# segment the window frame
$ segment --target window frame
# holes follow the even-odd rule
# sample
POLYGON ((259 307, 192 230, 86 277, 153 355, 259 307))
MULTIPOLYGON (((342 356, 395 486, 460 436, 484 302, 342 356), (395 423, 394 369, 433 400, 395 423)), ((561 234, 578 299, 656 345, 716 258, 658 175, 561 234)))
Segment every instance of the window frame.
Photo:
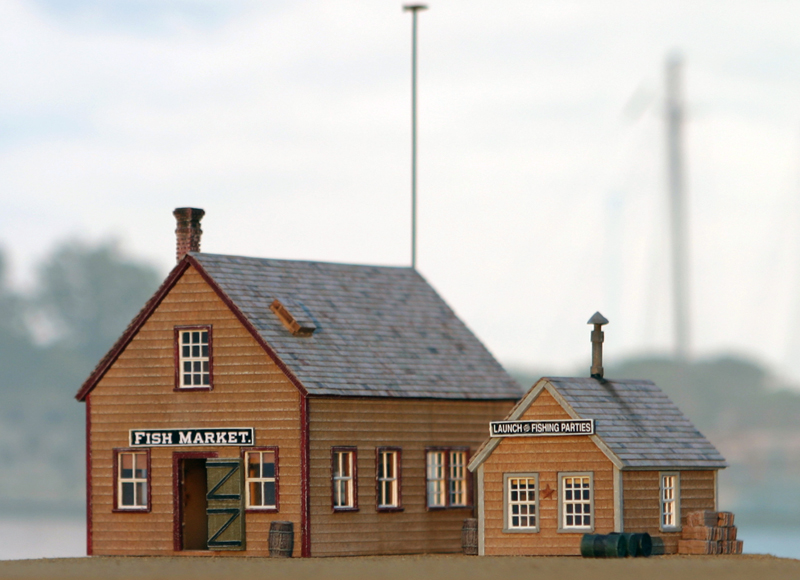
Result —
POLYGON ((241 449, 241 459, 245 478, 244 482, 245 490, 245 513, 279 513, 280 509, 279 446, 264 446, 262 447, 247 447, 241 449), (275 506, 250 506, 250 492, 248 472, 247 454, 253 452, 270 452, 274 453, 274 459, 275 473, 274 477, 275 489, 275 506))
POLYGON ((331 446, 331 469, 330 473, 331 489, 331 505, 333 512, 350 512, 359 511, 358 502, 357 451, 357 447, 353 446, 331 446), (351 459, 352 505, 342 506, 336 506, 335 500, 336 494, 336 480, 333 478, 336 470, 336 458, 338 453, 351 453, 351 459))
POLYGON ((151 462, 151 448, 113 448, 113 497, 112 512, 117 513, 149 513, 152 508, 151 485, 152 481, 151 462), (121 482, 120 471, 121 466, 120 457, 123 454, 135 454, 145 454, 147 469, 146 486, 147 500, 144 506, 135 506, 125 507, 120 505, 121 499, 119 486, 121 482))
POLYGON ((376 466, 375 470, 376 490, 376 496, 375 500, 377 512, 397 512, 404 511, 402 500, 402 448, 398 447, 384 446, 380 446, 376 448, 376 466), (380 501, 381 497, 381 480, 379 478, 379 470, 381 463, 381 455, 384 453, 394 453, 396 458, 394 484, 397 500, 395 505, 381 505, 380 501))
POLYGON ((472 509, 474 501, 473 498, 473 490, 472 473, 468 470, 467 466, 470 460, 470 448, 467 446, 452 446, 448 447, 440 446, 430 446, 425 448, 425 470, 425 502, 427 510, 432 511, 454 509, 472 509), (444 505, 430 505, 428 489, 428 483, 431 481, 428 476, 428 460, 429 454, 435 452, 444 452, 444 487, 445 501, 444 505), (465 459, 464 468, 465 474, 464 478, 465 484, 466 504, 453 504, 450 497, 451 471, 451 465, 450 454, 453 452, 461 452, 465 453, 465 459))
POLYGON ((594 481, 593 472, 558 472, 558 479, 558 533, 590 533, 594 532, 596 523, 595 504, 594 481), (589 477, 589 485, 590 497, 589 501, 591 522, 590 526, 566 526, 565 500, 564 497, 565 490, 564 479, 570 477, 589 477))
POLYGON ((504 473, 503 476, 503 533, 539 533, 541 517, 540 510, 539 477, 539 473, 535 472, 527 472, 523 473, 504 473), (532 479, 536 482, 534 491, 535 497, 533 505, 536 507, 535 517, 536 525, 532 527, 512 527, 510 510, 511 505, 510 496, 510 490, 509 486, 512 479, 532 479))
POLYGON ((188 326, 174 326, 174 342, 175 378, 174 391, 186 392, 197 391, 208 391, 213 390, 214 383, 213 360, 213 338, 212 325, 192 325, 188 326), (209 385, 183 386, 181 380, 182 374, 181 335, 184 332, 189 332, 193 331, 208 331, 208 361, 209 385))
POLYGON ((663 532, 679 532, 682 530, 680 505, 680 472, 671 472, 659 472, 659 530, 663 532), (671 526, 664 525, 664 507, 667 502, 664 497, 665 486, 664 481, 666 477, 674 477, 673 493, 672 504, 673 502, 675 524, 671 526))

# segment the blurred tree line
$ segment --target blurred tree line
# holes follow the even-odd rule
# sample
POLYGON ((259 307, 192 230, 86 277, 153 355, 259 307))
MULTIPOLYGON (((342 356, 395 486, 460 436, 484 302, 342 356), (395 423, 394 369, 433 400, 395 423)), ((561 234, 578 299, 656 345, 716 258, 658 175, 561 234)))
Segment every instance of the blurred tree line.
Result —
MULTIPOLYGON (((73 399, 78 389, 158 286, 162 276, 155 268, 124 255, 113 241, 94 245, 73 241, 61 245, 37 266, 34 288, 23 296, 9 285, 6 259, 0 250, 0 464, 0 516, 83 515, 85 499, 85 436, 84 405, 73 399)), ((753 362, 730 356, 682 363, 666 358, 644 357, 607 364, 606 377, 649 379, 654 380, 726 457, 731 466, 720 475, 721 508, 734 510, 746 520, 771 525, 782 520, 795 526, 800 517, 800 434, 800 393, 779 384, 768 370, 753 362)), ((525 390, 543 375, 527 369, 510 370, 525 390)), ((588 364, 573 375, 588 375, 588 364)))
POLYGON ((73 241, 61 245, 37 266, 34 290, 23 295, 10 287, 6 256, 0 251, 0 459, 4 468, 0 473, 0 514, 82 514, 85 495, 85 437, 84 408, 73 396, 95 366, 158 286, 161 276, 153 267, 125 256, 114 241, 93 245, 73 241))

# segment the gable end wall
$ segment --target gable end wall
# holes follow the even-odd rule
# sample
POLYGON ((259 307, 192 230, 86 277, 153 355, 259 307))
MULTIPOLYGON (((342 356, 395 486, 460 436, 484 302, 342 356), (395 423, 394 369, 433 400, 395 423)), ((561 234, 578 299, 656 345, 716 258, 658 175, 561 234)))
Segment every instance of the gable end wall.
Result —
POLYGON ((222 427, 236 426, 255 427, 257 446, 279 446, 280 514, 246 513, 247 552, 191 552, 196 555, 268 555, 268 528, 272 520, 289 520, 295 523, 294 555, 299 557, 302 544, 301 519, 301 394, 194 268, 190 267, 158 306, 93 390, 87 410, 91 427, 90 457, 92 549, 95 555, 173 555, 173 452, 216 452, 219 457, 240 457, 239 447, 156 447, 151 450, 152 486, 151 509, 150 513, 113 513, 113 449, 128 447, 128 430, 134 428, 222 427), (174 326, 212 324, 214 388, 210 391, 175 392, 174 326))
MULTIPOLYGON (((583 532, 565 533, 558 531, 558 473, 592 472, 594 488, 594 533, 604 534, 614 531, 614 512, 613 465, 603 452, 587 436, 545 436, 541 437, 505 437, 482 465, 484 496, 484 518, 483 529, 484 549, 485 555, 580 555, 580 542, 583 532), (504 533, 504 476, 508 473, 539 473, 539 533, 504 533), (544 498, 541 489, 555 490, 550 498, 544 498)), ((547 390, 543 390, 519 420, 553 420, 570 419, 570 417, 547 390)))

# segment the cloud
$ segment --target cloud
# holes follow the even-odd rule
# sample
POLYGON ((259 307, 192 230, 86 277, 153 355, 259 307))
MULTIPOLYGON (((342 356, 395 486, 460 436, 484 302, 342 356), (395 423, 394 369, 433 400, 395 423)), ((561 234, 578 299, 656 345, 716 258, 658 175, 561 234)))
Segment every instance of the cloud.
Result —
MULTIPOLYGON (((791 25, 800 9, 783 3, 728 3, 723 14, 717 4, 680 2, 509 2, 499 6, 441 0, 420 16, 419 262, 421 271, 502 359, 538 366, 567 366, 589 354, 584 320, 599 308, 608 318, 609 356, 671 347, 671 322, 664 183, 661 76, 665 54, 678 46, 686 58, 688 187, 691 226, 694 341, 699 354, 735 347, 780 365, 793 340, 788 319, 794 309, 800 249, 788 242, 798 209, 785 201, 796 195, 796 35, 791 25), (634 123, 622 118, 626 104, 641 84, 652 87, 652 103, 634 123)), ((398 4, 379 2, 25 2, 11 0, 0 5, 6 32, 0 39, 0 73, 6 81, 0 88, 0 239, 24 269, 62 238, 120 236, 132 251, 169 268, 173 253, 173 207, 198 204, 207 210, 203 248, 214 252, 368 263, 409 263, 410 18, 398 4)))

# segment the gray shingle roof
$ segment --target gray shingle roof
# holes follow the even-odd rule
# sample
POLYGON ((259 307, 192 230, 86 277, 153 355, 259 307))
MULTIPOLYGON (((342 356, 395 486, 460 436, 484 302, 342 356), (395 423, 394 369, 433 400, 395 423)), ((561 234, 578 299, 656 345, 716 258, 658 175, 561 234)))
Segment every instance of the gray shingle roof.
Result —
POLYGON ((592 378, 548 378, 549 382, 555 387, 576 413, 582 417, 595 419, 597 433, 626 466, 637 467, 668 467, 678 465, 685 467, 725 467, 725 460, 716 449, 666 395, 662 390, 651 381, 643 380, 621 380, 603 381, 592 378))
POLYGON ((316 262, 277 260, 197 253, 190 254, 238 308, 312 395, 378 396, 459 399, 518 399, 522 393, 519 386, 425 280, 412 268, 350 265, 316 262), (311 337, 293 336, 269 308, 277 297, 296 317, 310 319, 316 327, 311 337))
MULTIPOLYGON (((528 409, 542 389, 547 389, 575 418, 594 419, 596 436, 614 457, 622 468, 726 468, 725 459, 657 385, 648 380, 601 380, 590 378, 547 377, 538 381, 509 414, 507 420, 516 420, 528 409)), ((499 442, 500 438, 493 438, 486 441, 469 466, 473 470, 488 457, 499 442)))

